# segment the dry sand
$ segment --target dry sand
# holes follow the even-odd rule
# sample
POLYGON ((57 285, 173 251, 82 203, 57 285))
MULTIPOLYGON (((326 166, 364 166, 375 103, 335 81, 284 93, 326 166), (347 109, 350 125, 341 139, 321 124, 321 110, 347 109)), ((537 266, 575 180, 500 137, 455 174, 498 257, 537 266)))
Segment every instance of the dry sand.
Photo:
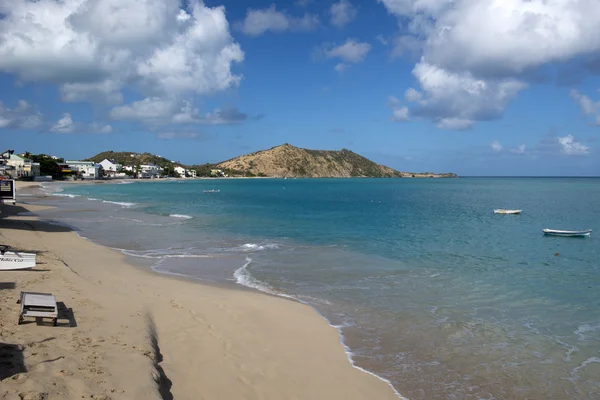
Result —
POLYGON ((18 216, 18 212, 36 212, 40 206, 18 204, 14 206, 1 206, 0 243, 38 254, 38 267, 29 271, 0 271, 0 399, 205 399, 209 400, 250 399, 398 399, 392 389, 384 382, 351 366, 341 344, 337 331, 308 306, 285 299, 245 290, 233 290, 203 285, 157 274, 128 265, 122 254, 84 240, 66 228, 41 222, 34 215, 18 216), (20 291, 52 292, 59 302, 60 316, 58 327, 31 319, 17 326, 19 307, 17 301, 20 291))

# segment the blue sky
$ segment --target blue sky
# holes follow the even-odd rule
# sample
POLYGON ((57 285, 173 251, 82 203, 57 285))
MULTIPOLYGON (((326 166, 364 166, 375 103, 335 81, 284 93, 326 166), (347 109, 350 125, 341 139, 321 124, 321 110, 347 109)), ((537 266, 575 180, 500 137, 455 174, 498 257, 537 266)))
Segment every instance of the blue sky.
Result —
POLYGON ((214 162, 284 143, 315 149, 349 149, 403 171, 450 171, 465 175, 600 175, 600 160, 597 153, 600 125, 600 4, 590 0, 524 1, 476 0, 264 1, 205 1, 150 0, 131 2, 116 0, 41 0, 37 2, 0 0, 0 136, 4 148, 58 155, 69 159, 89 157, 103 150, 150 152, 189 164, 214 162), (111 15, 109 22, 99 16, 111 15))

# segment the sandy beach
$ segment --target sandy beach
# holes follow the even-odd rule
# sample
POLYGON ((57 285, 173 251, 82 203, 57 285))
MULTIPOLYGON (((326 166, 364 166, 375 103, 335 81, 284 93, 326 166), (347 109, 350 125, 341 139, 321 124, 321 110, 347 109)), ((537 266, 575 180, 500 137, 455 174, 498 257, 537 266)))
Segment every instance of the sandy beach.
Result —
POLYGON ((234 290, 204 285, 158 274, 129 265, 122 254, 81 238, 67 228, 42 222, 34 214, 43 206, 18 204, 14 206, 1 206, 0 242, 20 250, 37 253, 37 267, 29 271, 2 271, 0 277, 0 399, 325 399, 398 399, 388 383, 351 366, 336 330, 310 307, 290 300, 247 290, 234 290), (31 319, 17 326, 19 307, 17 301, 20 291, 52 292, 59 302, 60 316, 57 328, 31 319))

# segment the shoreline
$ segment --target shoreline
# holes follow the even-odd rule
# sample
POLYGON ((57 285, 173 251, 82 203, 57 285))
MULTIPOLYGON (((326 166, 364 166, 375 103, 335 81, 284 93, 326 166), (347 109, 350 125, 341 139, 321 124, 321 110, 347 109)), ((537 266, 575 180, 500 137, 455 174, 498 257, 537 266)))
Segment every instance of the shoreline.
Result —
MULTIPOLYGON (((313 308, 300 302, 252 290, 234 290, 142 269, 128 263, 124 254, 84 239, 68 228, 49 225, 30 215, 18 216, 6 205, 6 214, 0 222, 0 237, 3 242, 24 250, 38 252, 38 264, 44 263, 46 269, 40 271, 3 271, 1 277, 15 282, 14 289, 0 290, 0 300, 7 305, 0 313, 2 342, 14 342, 23 347, 22 372, 3 379, 0 394, 20 393, 29 388, 35 392, 63 398, 78 398, 91 392, 102 398, 176 398, 326 398, 331 399, 398 398, 397 393, 386 380, 353 365, 339 332, 313 308), (30 345, 49 335, 60 335, 50 326, 15 325, 17 310, 11 303, 21 289, 52 292, 77 314, 78 324, 60 330, 66 333, 45 346, 49 358, 56 349, 61 357, 41 367, 30 345), (66 363, 79 365, 70 377, 65 379, 66 363), (97 347, 75 346, 83 336, 97 347), (130 369, 133 362, 137 364, 136 373, 123 376, 118 372, 130 369), (154 394, 138 392, 149 385, 155 387, 154 394), (106 340, 116 332, 120 333, 120 340, 106 340), (150 346, 147 336, 155 338, 150 346), (89 357, 82 360, 81 353, 89 357)), ((19 204, 20 212, 34 213, 43 206, 19 204)))

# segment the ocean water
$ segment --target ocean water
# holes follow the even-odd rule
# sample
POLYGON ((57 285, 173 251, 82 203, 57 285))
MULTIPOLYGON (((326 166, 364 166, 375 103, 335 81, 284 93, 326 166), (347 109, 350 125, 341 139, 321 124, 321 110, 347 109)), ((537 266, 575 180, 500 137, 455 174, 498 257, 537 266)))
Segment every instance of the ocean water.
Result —
POLYGON ((564 238, 543 236, 542 228, 600 230, 600 179, 524 178, 466 178, 450 180, 372 179, 281 179, 174 181, 116 184, 45 186, 58 208, 42 212, 42 217, 72 226, 83 236, 129 254, 135 262, 161 273, 181 275, 215 284, 245 286, 298 299, 311 305, 340 331, 353 363, 387 380, 407 399, 600 399, 600 247, 597 238, 564 238), (523 208, 522 215, 494 215, 493 208, 523 208))

